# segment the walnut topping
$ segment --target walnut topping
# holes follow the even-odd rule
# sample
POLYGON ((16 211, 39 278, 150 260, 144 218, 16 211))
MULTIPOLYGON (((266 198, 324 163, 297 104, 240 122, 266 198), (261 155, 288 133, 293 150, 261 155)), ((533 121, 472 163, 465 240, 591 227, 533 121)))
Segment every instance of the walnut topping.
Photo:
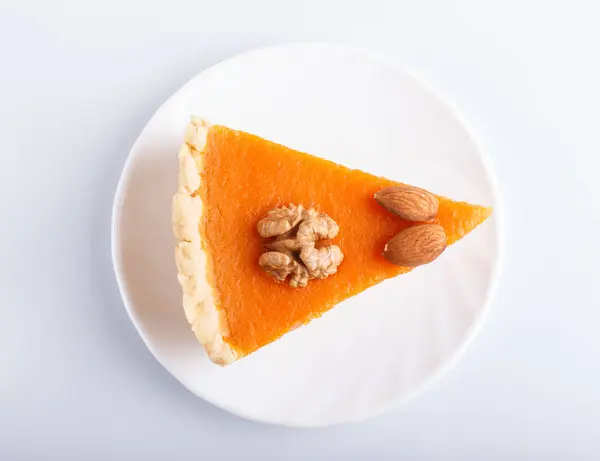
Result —
POLYGON ((327 240, 336 237, 339 232, 339 227, 335 221, 326 214, 317 212, 314 208, 306 209, 301 205, 287 207, 279 207, 269 211, 268 215, 258 223, 257 228, 259 235, 264 238, 274 238, 263 246, 267 250, 259 259, 259 265, 270 275, 279 281, 283 281, 289 276, 289 284, 293 287, 305 287, 310 279, 325 279, 330 275, 335 274, 344 257, 339 247, 335 245, 328 245, 316 248, 316 241, 321 240, 327 240))
POLYGON ((276 208, 269 211, 267 217, 259 221, 257 228, 260 235, 265 238, 279 236, 289 231, 293 228, 303 219, 303 215, 305 211, 302 205, 297 206, 284 207, 276 208))

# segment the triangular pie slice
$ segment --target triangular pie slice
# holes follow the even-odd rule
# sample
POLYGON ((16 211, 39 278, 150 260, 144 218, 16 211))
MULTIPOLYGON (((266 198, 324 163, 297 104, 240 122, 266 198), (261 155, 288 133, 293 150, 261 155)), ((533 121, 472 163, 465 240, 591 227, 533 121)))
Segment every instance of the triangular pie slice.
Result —
MULTIPOLYGON (((400 231, 415 224, 390 214, 374 200, 374 194, 381 188, 401 184, 297 151, 250 134, 215 125, 194 117, 186 130, 184 142, 179 153, 180 170, 178 191, 173 201, 173 228, 177 239, 176 254, 179 281, 182 287, 185 314, 197 338, 215 363, 228 364, 277 339, 289 331, 318 317, 338 303, 386 279, 408 272, 412 268, 393 265, 381 255, 386 242, 400 231), (325 279, 312 281, 304 288, 293 288, 285 283, 278 283, 259 268, 258 261, 263 251, 256 224, 274 207, 291 203, 317 207, 338 222, 340 233, 333 241, 344 252, 344 260, 337 273, 325 279)), ((449 245, 456 242, 484 221, 492 209, 439 197, 439 209, 436 221, 444 228, 449 245)))

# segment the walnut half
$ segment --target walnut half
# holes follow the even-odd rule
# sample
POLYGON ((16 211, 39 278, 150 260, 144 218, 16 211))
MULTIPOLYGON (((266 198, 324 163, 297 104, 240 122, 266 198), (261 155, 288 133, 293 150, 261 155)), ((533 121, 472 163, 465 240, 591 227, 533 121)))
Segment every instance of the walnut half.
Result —
POLYGON ((339 233, 339 227, 335 221, 326 214, 317 212, 314 208, 305 209, 302 205, 296 206, 292 204, 288 207, 278 207, 270 211, 266 217, 259 221, 257 229, 260 236, 271 240, 264 244, 265 252, 259 257, 259 265, 270 275, 278 281, 284 281, 289 275, 289 284, 293 287, 305 287, 310 279, 325 279, 330 275, 335 274, 344 257, 342 252, 337 245, 329 245, 316 248, 316 241, 332 239, 339 233))

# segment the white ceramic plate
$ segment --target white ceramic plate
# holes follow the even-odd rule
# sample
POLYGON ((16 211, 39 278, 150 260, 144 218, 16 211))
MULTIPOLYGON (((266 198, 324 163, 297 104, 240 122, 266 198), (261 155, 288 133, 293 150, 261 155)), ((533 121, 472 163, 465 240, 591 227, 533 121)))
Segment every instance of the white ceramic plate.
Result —
POLYGON ((453 364, 478 329, 488 309, 499 266, 499 201, 490 164, 457 111, 413 74, 366 51, 343 46, 319 44, 293 44, 260 49, 229 59, 201 73, 177 92, 152 117, 132 149, 124 169, 115 200, 113 219, 113 261, 125 307, 146 345, 164 367, 193 393, 231 412, 255 420, 288 425, 317 426, 364 419, 414 395, 443 370, 453 364), (440 259, 409 274, 385 282, 341 304, 321 318, 225 369, 211 364, 185 321, 174 261, 174 242, 171 229, 171 199, 177 185, 177 152, 190 114, 198 114, 216 123, 251 132, 299 150, 309 152, 355 168, 420 186, 450 197, 497 207, 494 216, 468 237, 446 251, 440 259))

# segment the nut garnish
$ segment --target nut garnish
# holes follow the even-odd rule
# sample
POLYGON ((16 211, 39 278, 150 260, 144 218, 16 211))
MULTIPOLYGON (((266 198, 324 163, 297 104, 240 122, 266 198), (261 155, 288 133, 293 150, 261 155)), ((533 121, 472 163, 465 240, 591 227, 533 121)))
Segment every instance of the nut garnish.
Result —
POLYGON ((268 212, 267 217, 259 221, 257 228, 258 232, 262 237, 267 238, 281 235, 295 227, 303 218, 304 209, 302 205, 296 206, 276 208, 268 212))
POLYGON ((382 206, 392 213, 404 219, 419 222, 429 221, 437 215, 439 203, 437 197, 428 191, 415 187, 407 185, 399 185, 385 188, 377 192, 374 196, 375 200, 382 206))
POLYGON ((289 284, 293 287, 305 287, 310 279, 323 279, 336 273, 338 267, 343 260, 343 254, 337 245, 328 245, 316 248, 316 241, 333 239, 339 233, 339 227, 335 221, 326 214, 318 212, 312 208, 306 209, 301 205, 296 206, 292 204, 288 207, 279 207, 272 210, 257 225, 258 232, 262 238, 275 238, 263 245, 267 252, 259 257, 259 265, 270 275, 279 281, 283 281, 289 276, 289 284))
POLYGON ((402 266, 414 267, 428 263, 434 260, 443 252, 446 247, 446 235, 443 227, 437 224, 424 224, 410 227, 400 232, 387 243, 383 252, 383 256, 389 261, 395 264, 402 266))

